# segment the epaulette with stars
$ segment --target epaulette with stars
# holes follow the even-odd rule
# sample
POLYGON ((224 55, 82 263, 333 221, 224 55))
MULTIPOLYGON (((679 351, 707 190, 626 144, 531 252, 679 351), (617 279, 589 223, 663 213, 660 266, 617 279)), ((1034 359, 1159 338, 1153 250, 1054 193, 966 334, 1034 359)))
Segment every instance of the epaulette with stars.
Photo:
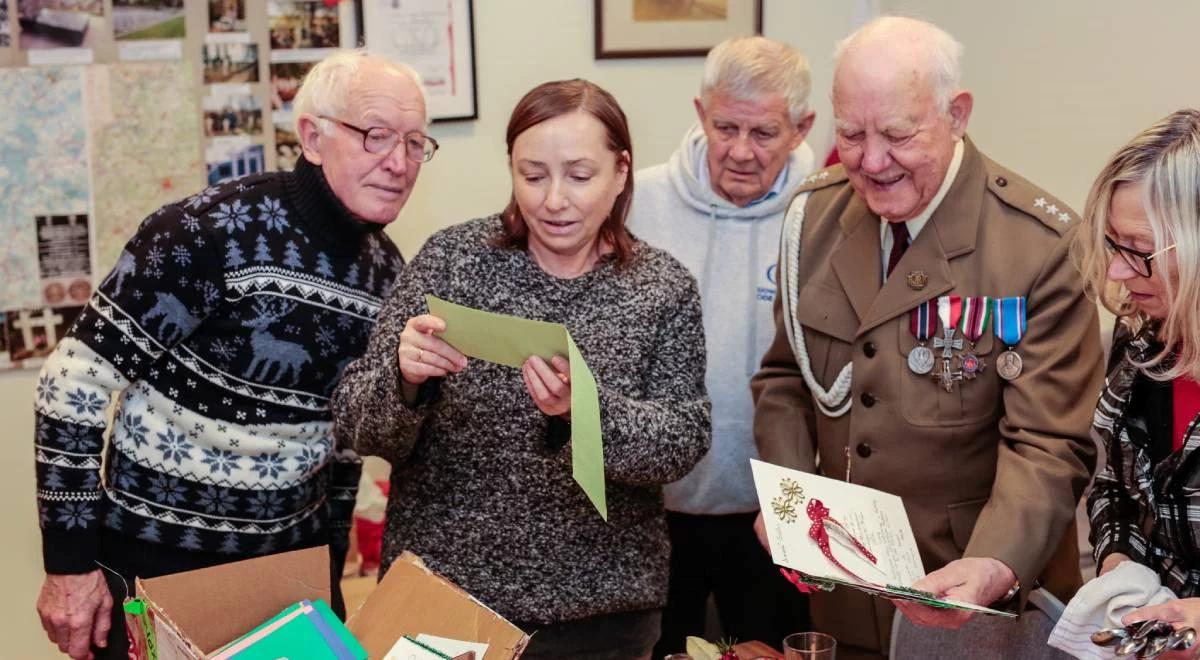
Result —
POLYGON ((844 182, 848 178, 844 168, 840 163, 820 170, 811 174, 803 180, 797 190, 798 194, 812 191, 835 184, 844 182))
POLYGON ((1079 222, 1079 216, 1067 204, 1015 173, 985 158, 988 175, 988 189, 1007 205, 1036 219, 1061 236, 1071 226, 1079 222))

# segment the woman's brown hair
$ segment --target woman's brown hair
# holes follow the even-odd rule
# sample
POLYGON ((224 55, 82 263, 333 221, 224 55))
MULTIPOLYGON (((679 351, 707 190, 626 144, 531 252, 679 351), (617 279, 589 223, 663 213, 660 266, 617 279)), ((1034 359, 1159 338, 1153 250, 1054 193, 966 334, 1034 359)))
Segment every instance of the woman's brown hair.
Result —
MULTIPOLYGON (((506 132, 507 151, 510 159, 516 138, 531 127, 554 118, 577 111, 586 112, 596 118, 605 128, 608 148, 617 155, 619 167, 623 163, 629 169, 624 188, 614 202, 613 207, 600 230, 599 238, 612 247, 614 259, 618 267, 626 265, 631 257, 633 240, 624 226, 633 195, 632 144, 626 117, 616 100, 610 93, 591 82, 581 79, 545 82, 529 91, 516 105, 511 115, 506 132)), ((513 196, 503 212, 504 235, 498 242, 503 247, 526 249, 529 229, 513 196)))

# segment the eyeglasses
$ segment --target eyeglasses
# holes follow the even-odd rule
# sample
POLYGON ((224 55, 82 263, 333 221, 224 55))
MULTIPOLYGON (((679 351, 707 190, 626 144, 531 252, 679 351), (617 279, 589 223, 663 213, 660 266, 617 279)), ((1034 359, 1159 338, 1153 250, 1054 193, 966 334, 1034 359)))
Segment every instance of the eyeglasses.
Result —
POLYGON ((436 140, 418 131, 412 131, 402 135, 396 131, 385 127, 371 127, 365 129, 339 119, 320 114, 320 118, 332 121, 348 129, 362 134, 364 150, 371 154, 380 155, 390 154, 403 140, 405 144, 405 155, 411 161, 419 163, 429 162, 434 156, 439 147, 436 140))
POLYGON ((1119 254, 1128 266, 1141 276, 1147 278, 1152 276, 1152 260, 1156 257, 1176 248, 1176 243, 1151 253, 1146 253, 1117 244, 1111 236, 1105 235, 1106 247, 1110 255, 1114 253, 1119 254))

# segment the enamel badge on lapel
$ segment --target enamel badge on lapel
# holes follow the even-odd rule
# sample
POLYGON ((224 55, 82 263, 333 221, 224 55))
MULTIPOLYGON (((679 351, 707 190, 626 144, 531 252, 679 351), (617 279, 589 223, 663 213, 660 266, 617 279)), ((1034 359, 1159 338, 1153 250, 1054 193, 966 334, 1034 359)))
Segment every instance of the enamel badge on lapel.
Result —
POLYGON ((906 282, 909 288, 915 290, 922 290, 927 286, 929 278, 925 272, 920 270, 916 270, 914 271, 910 271, 906 276, 906 282))

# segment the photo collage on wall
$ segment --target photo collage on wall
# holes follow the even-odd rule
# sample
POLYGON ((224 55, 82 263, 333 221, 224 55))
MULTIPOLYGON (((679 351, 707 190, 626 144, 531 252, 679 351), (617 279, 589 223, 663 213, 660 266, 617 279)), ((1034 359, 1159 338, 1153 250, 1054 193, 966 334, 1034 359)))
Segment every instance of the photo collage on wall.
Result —
POLYGON ((262 101, 253 92, 260 80, 259 46, 247 31, 246 0, 208 0, 208 33, 202 46, 203 80, 206 87, 202 103, 204 130, 206 138, 205 156, 208 184, 212 185, 239 177, 266 171, 265 147, 254 139, 262 134, 262 101))
POLYGON ((303 77, 315 63, 343 46, 354 47, 352 14, 348 13, 345 6, 331 6, 322 0, 268 0, 267 7, 270 48, 270 94, 276 150, 277 167, 282 170, 291 170, 300 156, 300 143, 296 132, 293 102, 303 77))
POLYGON ((317 60, 358 42, 355 0, 0 0, 0 145, 0 237, 0 351, 0 369, 38 368, 84 307, 144 217, 213 183, 266 171, 271 165, 290 170, 301 152, 293 127, 295 97, 302 79, 317 60))

